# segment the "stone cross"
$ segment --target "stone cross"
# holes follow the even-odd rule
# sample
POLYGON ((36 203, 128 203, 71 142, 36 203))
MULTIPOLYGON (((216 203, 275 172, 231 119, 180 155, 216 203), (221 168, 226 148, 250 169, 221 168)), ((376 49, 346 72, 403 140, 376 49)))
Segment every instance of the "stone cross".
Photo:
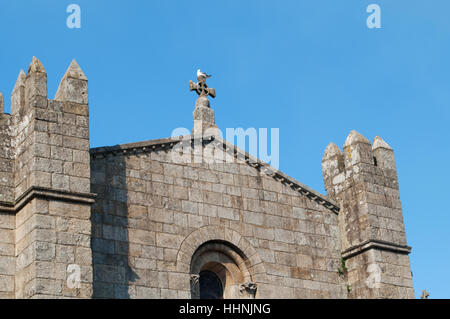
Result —
POLYGON ((206 80, 207 77, 201 74, 197 76, 197 84, 190 80, 189 85, 190 91, 194 91, 199 95, 195 103, 195 109, 193 115, 194 120, 193 135, 198 136, 202 136, 207 130, 212 129, 212 131, 208 131, 208 135, 218 134, 217 130, 217 126, 215 124, 214 111, 210 107, 210 102, 208 96, 215 98, 215 89, 207 87, 206 80))
POLYGON ((425 290, 422 291, 421 299, 427 299, 428 298, 430 294, 425 290))
POLYGON ((204 80, 197 83, 195 83, 191 80, 190 79, 189 85, 190 91, 194 91, 195 90, 199 96, 200 97, 207 97, 208 95, 214 98, 215 98, 215 89, 213 88, 209 88, 204 80))

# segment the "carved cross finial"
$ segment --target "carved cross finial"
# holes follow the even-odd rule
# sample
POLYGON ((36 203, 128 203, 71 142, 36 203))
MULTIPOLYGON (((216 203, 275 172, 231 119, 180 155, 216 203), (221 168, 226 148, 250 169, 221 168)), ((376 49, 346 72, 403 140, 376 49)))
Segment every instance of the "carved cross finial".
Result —
MULTIPOLYGON (((196 91, 199 96, 199 100, 204 100, 209 96, 215 98, 215 89, 207 87, 206 80, 208 78, 212 76, 203 72, 199 69, 198 71, 197 69, 197 78, 198 82, 196 83, 190 80, 189 84, 190 90, 191 91, 196 91)), ((209 102, 205 101, 203 102, 205 103, 200 103, 209 106, 209 102)))
POLYGON ((430 294, 425 290, 422 291, 421 299, 427 299, 428 298, 430 294))
POLYGON ((198 95, 207 97, 208 95, 214 98, 215 98, 215 90, 214 88, 210 88, 206 85, 205 80, 195 83, 191 80, 190 79, 189 85, 190 91, 194 91, 195 90, 198 95))

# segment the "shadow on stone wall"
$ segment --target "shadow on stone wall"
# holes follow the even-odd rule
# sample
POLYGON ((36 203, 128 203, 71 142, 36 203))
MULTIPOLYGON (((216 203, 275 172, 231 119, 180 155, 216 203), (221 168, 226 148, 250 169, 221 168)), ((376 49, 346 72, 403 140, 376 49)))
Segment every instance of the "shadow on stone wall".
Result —
POLYGON ((127 207, 128 198, 126 182, 126 163, 124 155, 107 155, 106 158, 91 159, 91 192, 98 194, 97 201, 93 206, 91 215, 92 235, 91 241, 93 265, 93 298, 105 298, 126 299, 133 298, 133 293, 130 284, 139 278, 129 265, 128 206, 127 207))

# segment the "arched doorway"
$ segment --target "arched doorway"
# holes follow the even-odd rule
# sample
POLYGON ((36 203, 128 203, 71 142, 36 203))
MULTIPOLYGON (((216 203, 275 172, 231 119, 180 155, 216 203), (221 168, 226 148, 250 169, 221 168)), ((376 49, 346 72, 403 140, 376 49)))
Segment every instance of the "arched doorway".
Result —
POLYGON ((192 256, 190 268, 191 278, 191 294, 193 299, 203 298, 205 299, 254 298, 256 291, 256 286, 252 281, 251 275, 247 268, 248 261, 245 255, 235 246, 227 242, 221 241, 209 241, 200 246, 192 256))

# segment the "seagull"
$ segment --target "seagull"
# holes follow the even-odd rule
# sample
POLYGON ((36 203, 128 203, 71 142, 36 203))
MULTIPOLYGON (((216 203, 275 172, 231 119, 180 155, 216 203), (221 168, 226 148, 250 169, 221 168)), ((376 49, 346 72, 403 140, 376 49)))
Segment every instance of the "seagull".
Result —
POLYGON ((202 82, 206 80, 206 78, 210 78, 212 76, 210 75, 209 75, 203 72, 199 69, 197 71, 197 78, 199 82, 202 82))

